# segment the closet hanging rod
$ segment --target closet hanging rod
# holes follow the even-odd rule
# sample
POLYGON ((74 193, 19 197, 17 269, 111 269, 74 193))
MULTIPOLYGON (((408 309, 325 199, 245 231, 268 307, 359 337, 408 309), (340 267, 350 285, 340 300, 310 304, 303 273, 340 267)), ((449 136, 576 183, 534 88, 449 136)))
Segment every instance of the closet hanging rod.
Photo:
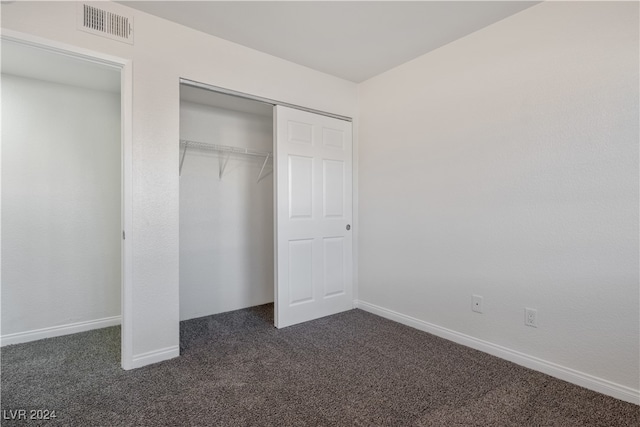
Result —
MULTIPOLYGON (((262 177, 262 174, 269 159, 269 158, 273 158, 273 154, 270 152, 257 151, 239 147, 215 144, 197 141, 185 140, 180 140, 180 146, 184 146, 179 165, 179 176, 181 176, 181 172, 186 155, 187 149, 190 147, 200 149, 238 154, 260 157, 264 157, 264 161, 258 177, 258 183, 262 177)), ((221 166, 219 174, 219 178, 221 179, 225 167, 228 160, 228 155, 224 162, 221 166)))
POLYGON ((238 154, 242 154, 260 157, 272 156, 272 152, 260 151, 252 150, 240 147, 230 146, 196 141, 186 140, 180 140, 180 144, 185 147, 216 151, 227 152, 238 154))

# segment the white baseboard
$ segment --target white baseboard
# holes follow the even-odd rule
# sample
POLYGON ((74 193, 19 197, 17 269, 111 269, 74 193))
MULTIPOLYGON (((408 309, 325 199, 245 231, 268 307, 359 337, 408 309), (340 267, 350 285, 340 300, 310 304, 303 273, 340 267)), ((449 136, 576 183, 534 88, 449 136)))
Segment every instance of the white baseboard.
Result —
POLYGON ((24 343, 32 341, 60 336, 113 326, 121 325, 121 316, 114 316, 106 318, 63 325, 22 332, 15 333, 4 335, 0 337, 0 346, 24 343))
POLYGON ((133 369, 159 362, 171 359, 179 356, 180 352, 179 346, 172 346, 148 352, 133 356, 132 365, 130 368, 133 369))
POLYGON ((481 351, 574 384, 628 402, 640 405, 640 390, 633 389, 628 387, 538 358, 486 341, 482 340, 427 322, 363 301, 357 300, 353 303, 355 307, 371 313, 432 334, 440 337, 481 351))

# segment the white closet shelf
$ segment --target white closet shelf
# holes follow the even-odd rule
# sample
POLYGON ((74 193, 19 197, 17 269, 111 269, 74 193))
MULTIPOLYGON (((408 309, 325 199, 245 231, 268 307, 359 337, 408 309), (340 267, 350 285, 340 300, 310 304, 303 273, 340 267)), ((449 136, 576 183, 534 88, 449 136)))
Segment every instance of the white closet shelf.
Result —
POLYGON ((266 152, 246 149, 246 148, 224 145, 188 140, 180 140, 180 146, 183 147, 183 150, 179 166, 179 176, 181 173, 187 149, 191 148, 228 153, 228 154, 223 163, 220 165, 219 178, 221 178, 227 163, 230 154, 239 154, 265 158, 258 176, 257 183, 262 178, 262 174, 269 159, 270 158, 274 158, 272 152, 266 152))
POLYGON ((200 149, 216 151, 223 152, 227 152, 239 154, 243 154, 260 157, 271 156, 272 154, 271 152, 267 152, 251 150, 239 147, 215 144, 203 142, 187 140, 180 140, 181 146, 186 147, 191 147, 200 149))

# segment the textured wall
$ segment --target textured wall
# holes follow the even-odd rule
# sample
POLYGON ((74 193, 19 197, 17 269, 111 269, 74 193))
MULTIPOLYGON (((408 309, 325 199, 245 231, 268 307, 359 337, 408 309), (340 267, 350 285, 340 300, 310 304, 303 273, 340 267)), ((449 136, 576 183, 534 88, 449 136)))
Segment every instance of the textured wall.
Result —
POLYGON ((551 362, 637 391, 639 375, 638 196, 638 3, 544 2, 370 80, 360 86, 360 300, 475 338, 551 362), (538 309, 538 329, 524 326, 524 307, 538 309), (471 294, 484 296, 484 315, 471 312, 471 294))
POLYGON ((120 94, 80 88, 2 74, 2 335, 26 332, 44 328, 101 319, 120 315, 120 220, 120 94))

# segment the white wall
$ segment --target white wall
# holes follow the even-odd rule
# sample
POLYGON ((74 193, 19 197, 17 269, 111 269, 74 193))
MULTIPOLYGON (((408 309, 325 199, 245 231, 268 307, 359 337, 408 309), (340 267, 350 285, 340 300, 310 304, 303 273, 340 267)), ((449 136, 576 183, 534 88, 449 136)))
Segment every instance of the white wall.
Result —
POLYGON ((2 28, 17 31, 132 60, 133 66, 133 104, 132 108, 133 134, 133 223, 128 238, 132 239, 133 251, 132 269, 133 273, 133 345, 130 366, 139 366, 179 355, 179 196, 178 157, 179 121, 179 77, 347 116, 355 116, 357 105, 357 87, 354 83, 339 79, 152 16, 115 3, 100 3, 104 7, 133 14, 135 23, 135 42, 133 46, 76 30, 76 4, 72 2, 16 2, 2 5, 2 28))
POLYGON ((638 94, 639 44, 637 3, 544 2, 361 84, 360 88, 360 273, 359 296, 368 308, 464 340, 503 355, 520 351, 521 359, 556 364, 575 381, 582 377, 586 385, 608 387, 622 397, 638 401, 639 373, 638 120, 638 94), (538 309, 539 328, 524 327, 524 307, 538 309), (484 296, 484 315, 471 312, 471 294, 484 296))
MULTIPOLYGON (((264 159, 243 155, 230 155, 220 180, 219 171, 227 154, 189 148, 186 154, 180 179, 180 319, 184 320, 272 302, 274 297, 273 184, 273 160, 268 161, 261 180, 257 181, 264 159)), ((180 108, 180 134, 182 139, 239 147, 264 152, 273 152, 273 120, 271 115, 267 116, 229 110, 183 101, 180 108)))
POLYGON ((120 94, 82 88, 2 74, 2 307, 2 336, 16 334, 22 337, 26 332, 120 316, 121 271, 120 266, 120 94))

